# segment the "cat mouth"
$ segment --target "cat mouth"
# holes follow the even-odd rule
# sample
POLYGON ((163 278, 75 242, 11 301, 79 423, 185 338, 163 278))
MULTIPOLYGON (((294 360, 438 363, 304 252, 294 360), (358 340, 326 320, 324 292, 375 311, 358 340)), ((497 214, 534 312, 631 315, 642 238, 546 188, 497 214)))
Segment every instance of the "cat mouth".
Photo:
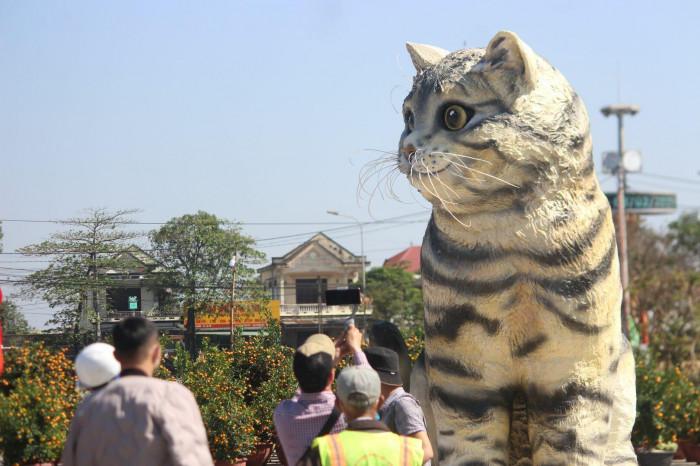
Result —
POLYGON ((449 165, 437 170, 433 170, 429 169, 427 171, 423 172, 418 170, 414 170, 414 172, 419 174, 422 175, 431 176, 435 176, 441 173, 446 171, 449 167, 449 165))

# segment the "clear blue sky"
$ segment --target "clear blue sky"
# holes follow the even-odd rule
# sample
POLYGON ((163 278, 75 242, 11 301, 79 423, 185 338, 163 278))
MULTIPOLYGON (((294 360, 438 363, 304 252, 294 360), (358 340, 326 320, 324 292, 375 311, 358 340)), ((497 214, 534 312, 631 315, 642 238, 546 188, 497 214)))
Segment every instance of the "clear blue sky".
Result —
MULTIPOLYGON (((642 113, 627 122, 627 146, 643 151, 645 172, 700 180, 696 138, 700 131, 700 55, 698 51, 700 2, 609 1, 391 2, 264 2, 80 1, 60 2, 0 0, 0 218, 58 219, 78 215, 85 207, 140 208, 139 221, 160 221, 200 209, 239 221, 339 221, 324 212, 332 208, 369 221, 368 203, 355 197, 360 166, 379 155, 362 149, 394 150, 403 125, 396 111, 407 91, 413 71, 404 48, 405 41, 430 43, 448 49, 484 46, 498 29, 511 29, 565 73, 589 107, 598 166, 601 152, 616 147, 615 124, 598 113, 601 106, 621 100, 641 105, 642 113)), ((366 250, 374 265, 413 242, 419 244, 425 226, 419 222, 366 233, 366 250)), ((700 206, 700 186, 638 176, 631 179, 632 188, 678 192, 682 206, 700 206)), ((49 224, 4 223, 6 252, 47 237, 56 227, 49 224)), ((376 219, 421 211, 426 204, 415 201, 401 178, 396 185, 407 204, 376 198, 371 212, 376 219)), ((245 232, 260 239, 321 229, 317 226, 245 226, 245 232)), ((260 242, 267 255, 280 255, 293 247, 296 240, 260 242)), ((25 307, 32 324, 41 325, 48 312, 37 302, 25 307)), ((342 243, 359 254, 359 235, 352 230, 335 234, 342 243)), ((21 258, 4 255, 0 265, 9 267, 21 258)), ((660 217, 653 221, 661 227, 668 219, 660 217)), ((28 269, 42 264, 14 265, 28 269)))

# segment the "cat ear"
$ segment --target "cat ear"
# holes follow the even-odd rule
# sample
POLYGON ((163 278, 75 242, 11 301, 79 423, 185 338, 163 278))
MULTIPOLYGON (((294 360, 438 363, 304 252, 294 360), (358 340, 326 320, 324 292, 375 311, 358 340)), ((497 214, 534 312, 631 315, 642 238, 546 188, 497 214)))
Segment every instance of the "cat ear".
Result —
POLYGON ((421 71, 440 62, 449 52, 443 49, 429 45, 407 42, 406 47, 412 60, 417 72, 421 71))
POLYGON ((508 31, 500 31, 491 39, 481 60, 475 67, 474 71, 480 71, 491 77, 505 90, 512 94, 514 83, 518 86, 523 93, 528 92, 534 88, 538 80, 537 63, 537 57, 530 47, 521 40, 515 33, 508 31))

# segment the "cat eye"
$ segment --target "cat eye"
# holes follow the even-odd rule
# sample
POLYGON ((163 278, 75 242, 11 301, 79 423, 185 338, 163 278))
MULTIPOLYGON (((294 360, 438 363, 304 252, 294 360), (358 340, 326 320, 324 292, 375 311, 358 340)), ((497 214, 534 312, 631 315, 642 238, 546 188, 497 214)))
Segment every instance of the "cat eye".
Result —
POLYGON ((405 123, 407 127, 410 131, 414 131, 414 117, 413 112, 410 111, 406 111, 404 115, 405 123))
POLYGON ((467 123, 473 114, 473 112, 460 105, 452 104, 446 108, 443 114, 443 121, 444 125, 448 130, 455 131, 462 129, 467 123))

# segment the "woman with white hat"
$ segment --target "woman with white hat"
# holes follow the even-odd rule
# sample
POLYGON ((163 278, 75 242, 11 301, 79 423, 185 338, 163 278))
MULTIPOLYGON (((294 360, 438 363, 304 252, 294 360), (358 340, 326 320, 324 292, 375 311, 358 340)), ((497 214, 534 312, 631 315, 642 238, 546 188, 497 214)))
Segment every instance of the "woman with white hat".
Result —
POLYGON ((75 363, 75 370, 78 377, 78 383, 79 387, 89 391, 97 391, 121 373, 121 365, 116 359, 114 355, 115 348, 111 345, 105 343, 97 342, 89 345, 82 349, 76 358, 75 363))

